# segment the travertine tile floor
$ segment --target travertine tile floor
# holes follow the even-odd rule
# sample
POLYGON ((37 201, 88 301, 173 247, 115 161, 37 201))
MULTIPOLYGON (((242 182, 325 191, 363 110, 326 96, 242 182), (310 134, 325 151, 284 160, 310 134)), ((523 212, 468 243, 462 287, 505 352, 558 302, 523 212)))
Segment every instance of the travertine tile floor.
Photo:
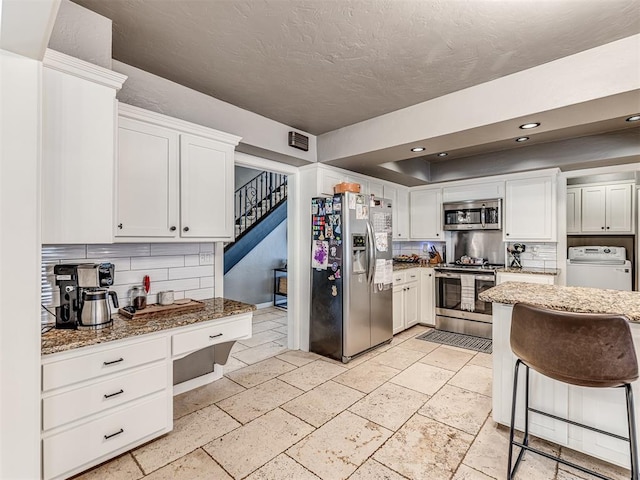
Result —
MULTIPOLYGON (((256 311, 252 339, 238 343, 225 370, 225 378, 174 398, 174 430, 169 434, 81 475, 81 479, 137 480, 192 480, 196 479, 299 480, 376 480, 425 479, 482 480, 506 478, 508 431, 491 420, 491 356, 414 339, 427 328, 417 326, 394 337, 392 342, 345 365, 313 354, 286 349, 286 313, 273 308, 256 311)), ((590 477, 528 453, 518 473, 518 480, 570 480, 590 477)), ((590 459, 569 450, 538 441, 539 446, 587 465, 615 479, 629 478, 628 471, 590 459)))

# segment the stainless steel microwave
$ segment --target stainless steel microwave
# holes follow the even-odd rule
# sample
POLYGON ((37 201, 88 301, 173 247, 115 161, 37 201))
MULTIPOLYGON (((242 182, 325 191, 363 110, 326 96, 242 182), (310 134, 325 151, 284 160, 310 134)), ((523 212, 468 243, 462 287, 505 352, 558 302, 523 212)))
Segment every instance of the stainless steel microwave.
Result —
POLYGON ((502 226, 502 216, 501 207, 502 199, 491 199, 485 200, 451 202, 443 204, 443 230, 501 230, 502 226))

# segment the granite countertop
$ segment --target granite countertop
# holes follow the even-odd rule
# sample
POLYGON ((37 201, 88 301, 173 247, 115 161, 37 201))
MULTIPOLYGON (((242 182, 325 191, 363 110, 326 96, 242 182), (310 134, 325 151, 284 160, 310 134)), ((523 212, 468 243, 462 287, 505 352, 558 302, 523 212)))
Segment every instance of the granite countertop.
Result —
POLYGON ((497 272, 507 273, 526 274, 554 275, 553 276, 559 275, 560 271, 559 269, 551 268, 544 268, 524 267, 520 268, 506 267, 497 270, 497 272))
POLYGON ((440 264, 430 264, 426 263, 422 264, 420 263, 398 262, 393 262, 393 271, 400 271, 413 268, 435 268, 440 264))
POLYGON ((97 330, 77 330, 55 329, 41 335, 41 354, 45 355, 112 341, 125 339, 131 337, 189 325, 234 315, 238 315, 254 311, 256 306, 236 301, 222 298, 204 299, 205 306, 203 310, 181 314, 175 314, 149 319, 130 320, 119 314, 113 314, 113 326, 97 330))
POLYGON ((504 304, 527 303, 545 308, 572 312, 587 313, 600 313, 623 314, 627 316, 631 322, 640 322, 640 292, 622 291, 616 290, 536 284, 520 282, 506 282, 478 294, 481 300, 504 304))

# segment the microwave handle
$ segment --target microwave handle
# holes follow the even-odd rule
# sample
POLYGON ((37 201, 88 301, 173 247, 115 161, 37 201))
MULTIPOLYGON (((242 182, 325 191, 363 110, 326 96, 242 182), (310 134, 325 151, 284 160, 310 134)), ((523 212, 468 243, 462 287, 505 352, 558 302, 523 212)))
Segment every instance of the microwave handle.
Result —
POLYGON ((481 225, 484 229, 486 222, 486 207, 483 205, 481 208, 481 212, 480 217, 481 221, 481 225))

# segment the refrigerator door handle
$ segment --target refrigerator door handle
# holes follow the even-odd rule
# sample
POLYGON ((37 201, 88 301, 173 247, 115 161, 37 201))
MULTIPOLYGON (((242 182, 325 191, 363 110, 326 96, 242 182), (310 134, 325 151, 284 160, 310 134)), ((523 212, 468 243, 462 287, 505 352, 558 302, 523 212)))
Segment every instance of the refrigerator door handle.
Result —
POLYGON ((375 268, 375 245, 373 231, 371 225, 368 221, 366 224, 367 228, 368 245, 367 256, 367 283, 372 284, 374 276, 375 268))

